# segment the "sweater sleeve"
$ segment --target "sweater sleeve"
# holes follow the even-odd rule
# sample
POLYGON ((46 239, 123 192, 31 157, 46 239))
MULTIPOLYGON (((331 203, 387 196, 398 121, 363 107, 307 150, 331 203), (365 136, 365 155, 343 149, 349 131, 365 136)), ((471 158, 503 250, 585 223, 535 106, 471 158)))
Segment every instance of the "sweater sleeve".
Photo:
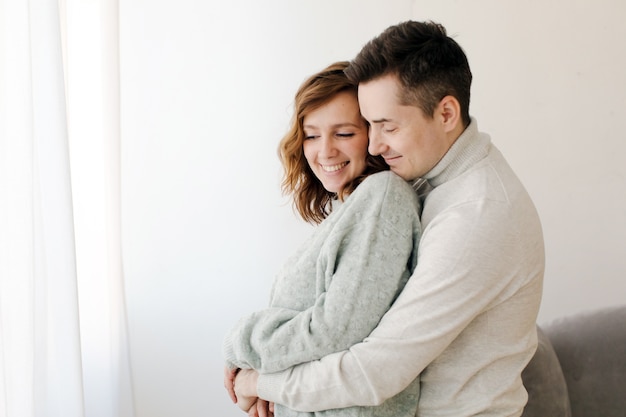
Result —
POLYGON ((318 359, 328 354, 346 349, 368 336, 391 305, 410 275, 415 262, 416 238, 420 234, 412 232, 420 230, 417 201, 411 188, 402 184, 400 191, 393 186, 390 196, 375 182, 368 185, 363 184, 358 187, 371 187, 377 202, 368 192, 361 192, 356 201, 349 202, 356 213, 344 213, 344 218, 350 220, 347 229, 340 224, 329 239, 338 239, 337 244, 328 245, 338 252, 325 254, 328 259, 327 268, 332 271, 325 291, 319 295, 312 306, 303 311, 297 311, 284 308, 267 308, 241 319, 226 337, 224 344, 224 355, 229 367, 252 368, 262 373, 276 372, 304 362, 318 359), (352 216, 360 216, 357 222, 352 216), (399 206, 403 214, 397 213, 399 206))

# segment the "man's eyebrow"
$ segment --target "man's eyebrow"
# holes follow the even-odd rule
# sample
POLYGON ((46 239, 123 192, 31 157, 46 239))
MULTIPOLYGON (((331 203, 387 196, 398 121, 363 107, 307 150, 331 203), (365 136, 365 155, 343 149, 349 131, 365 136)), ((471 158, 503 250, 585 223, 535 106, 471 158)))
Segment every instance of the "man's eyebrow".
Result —
POLYGON ((373 120, 369 123, 375 124, 374 123, 378 124, 379 123, 391 122, 391 120, 386 118, 383 118, 379 119, 373 120))

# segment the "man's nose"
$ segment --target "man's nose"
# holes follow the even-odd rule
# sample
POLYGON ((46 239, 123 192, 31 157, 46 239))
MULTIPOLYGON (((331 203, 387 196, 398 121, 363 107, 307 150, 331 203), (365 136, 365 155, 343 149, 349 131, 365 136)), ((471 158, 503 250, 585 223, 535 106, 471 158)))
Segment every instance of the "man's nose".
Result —
POLYGON ((372 155, 379 155, 383 153, 384 146, 381 139, 379 129, 374 129, 370 127, 369 130, 369 139, 368 152, 372 155))

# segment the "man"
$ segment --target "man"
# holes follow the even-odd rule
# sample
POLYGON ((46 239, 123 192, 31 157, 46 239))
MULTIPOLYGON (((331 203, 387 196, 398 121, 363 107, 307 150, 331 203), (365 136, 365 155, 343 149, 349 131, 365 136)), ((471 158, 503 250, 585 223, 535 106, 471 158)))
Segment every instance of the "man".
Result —
MULTIPOLYGON (((235 380, 235 391, 240 398, 258 397, 302 411, 315 411, 359 405, 377 405, 401 391, 418 376, 422 382, 417 416, 520 416, 528 396, 522 384, 521 372, 534 354, 537 342, 536 319, 540 303, 544 269, 544 248, 540 222, 535 208, 525 189, 488 136, 478 131, 477 122, 469 113, 471 74, 467 59, 461 47, 447 35, 443 26, 434 23, 409 21, 390 27, 367 44, 345 72, 358 86, 361 112, 370 124, 370 153, 383 156, 393 171, 416 186, 425 196, 422 217, 423 233, 418 250, 418 266, 397 300, 368 338, 351 348, 279 373, 261 375, 248 371, 240 373, 235 380)), ((232 385, 226 377, 226 385, 232 394, 232 385)))

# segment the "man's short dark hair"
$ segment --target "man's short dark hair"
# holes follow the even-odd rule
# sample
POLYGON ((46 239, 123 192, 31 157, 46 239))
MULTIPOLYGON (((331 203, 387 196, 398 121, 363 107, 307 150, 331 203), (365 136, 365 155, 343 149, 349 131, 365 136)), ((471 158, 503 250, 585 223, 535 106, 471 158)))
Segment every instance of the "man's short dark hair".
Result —
POLYGON ((396 75, 403 88, 400 99, 402 104, 418 106, 428 118, 433 116, 435 108, 444 97, 449 95, 455 97, 460 102, 462 122, 466 127, 470 121, 469 111, 470 91, 472 76, 466 55, 458 43, 448 36, 446 30, 440 23, 408 21, 390 27, 367 43, 353 60, 345 71, 349 79, 356 84, 369 81, 390 74, 396 75))

